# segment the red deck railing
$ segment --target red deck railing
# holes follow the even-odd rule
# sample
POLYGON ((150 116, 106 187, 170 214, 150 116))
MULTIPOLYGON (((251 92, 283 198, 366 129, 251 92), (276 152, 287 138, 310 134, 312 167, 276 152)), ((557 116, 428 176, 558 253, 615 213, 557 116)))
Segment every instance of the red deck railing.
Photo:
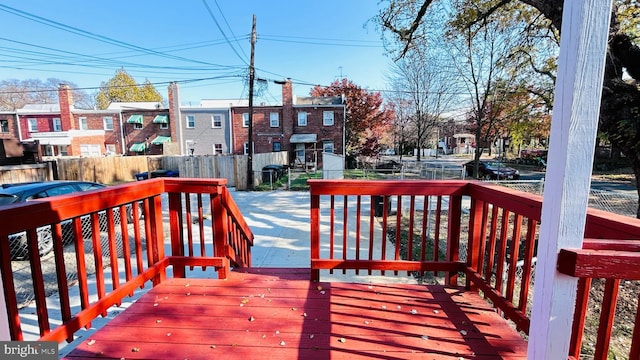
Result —
POLYGON ((3 225, 0 229, 0 256, 11 338, 15 340, 24 340, 18 309, 18 294, 31 291, 35 304, 41 340, 72 341, 74 332, 83 327, 89 327, 92 320, 100 315, 105 315, 110 306, 117 304, 150 281, 155 285, 164 280, 169 266, 173 266, 173 276, 185 277, 185 267, 214 267, 221 278, 225 278, 230 266, 250 266, 253 235, 225 186, 227 180, 181 179, 161 178, 111 187, 101 190, 31 202, 0 210, 3 225), (19 276, 10 257, 9 237, 25 230, 27 235, 30 269, 28 276, 19 276), (37 247, 38 234, 50 232, 53 242, 53 256, 39 257, 37 247), (60 320, 50 316, 45 299, 50 293, 59 293, 60 320), (77 287, 80 295, 80 308, 70 305, 69 287, 77 287), (165 254, 165 231, 170 234, 169 254, 165 254), (95 274, 95 288, 88 283, 88 273, 95 274), (59 326, 52 330, 51 321, 62 322, 59 326))
MULTIPOLYGON (((464 284, 470 289, 480 291, 506 319, 512 320, 518 330, 528 334, 531 314, 539 227, 542 205, 542 197, 510 189, 478 182, 452 181, 332 181, 310 180, 311 204, 311 264, 313 277, 320 278, 320 270, 366 270, 393 271, 396 275, 400 271, 418 272, 420 276, 430 272, 440 273, 440 281, 450 285, 464 284), (385 248, 389 238, 394 239, 391 250, 385 248), (394 241, 402 237, 404 242, 394 241)), ((578 359, 581 353, 591 278, 606 278, 601 316, 596 330, 598 337, 593 353, 596 359, 606 359, 615 315, 618 287, 622 279, 638 280, 639 254, 629 253, 640 249, 638 242, 628 239, 640 239, 640 221, 600 211, 588 209, 585 237, 616 240, 585 240, 584 250, 563 250, 558 261, 561 271, 579 278, 578 299, 569 356, 578 359), (597 258, 590 259, 591 254, 598 254, 597 258)), ((640 340, 634 340, 631 347, 630 358, 639 358, 640 340)), ((640 312, 636 310, 635 330, 640 329, 640 312)), ((639 338, 640 330, 633 333, 634 339, 639 338)))
MULTIPOLYGON (((0 229, 0 256, 6 302, 12 339, 20 340, 24 338, 18 310, 26 286, 35 304, 39 332, 43 340, 70 341, 77 329, 90 326, 91 321, 150 282, 154 285, 162 281, 171 269, 175 277, 187 276, 189 271, 213 266, 223 278, 230 266, 250 266, 253 236, 222 180, 158 178, 95 191, 32 202, 0 210, 3 225, 0 229), (10 261, 9 236, 26 231, 30 261, 10 261), (37 239, 47 229, 53 239, 53 255, 38 257, 37 239), (54 303, 53 293, 59 294, 60 319, 53 318, 45 301, 54 303), (80 305, 70 304, 69 288, 79 289, 80 305), (95 286, 87 280, 89 274, 95 274, 95 286), (17 269, 15 264, 24 264, 26 269, 17 269)), ((520 330, 527 334, 529 326, 542 200, 539 196, 477 182, 455 181, 329 181, 311 181, 311 266, 313 278, 318 279, 322 271, 354 271, 358 273, 408 273, 421 276, 427 281, 441 281, 450 285, 464 285, 485 297, 520 330)), ((594 358, 606 359, 615 319, 629 314, 616 315, 618 286, 638 278, 638 260, 640 221, 589 209, 583 249, 564 249, 559 256, 559 271, 579 278, 578 299, 569 356, 577 359, 585 348, 594 348, 594 358), (604 279, 603 298, 594 345, 582 346, 585 319, 592 315, 588 305, 592 279, 604 279)), ((640 344, 637 330, 640 322, 637 309, 631 315, 636 319, 629 356, 638 359, 640 344)))

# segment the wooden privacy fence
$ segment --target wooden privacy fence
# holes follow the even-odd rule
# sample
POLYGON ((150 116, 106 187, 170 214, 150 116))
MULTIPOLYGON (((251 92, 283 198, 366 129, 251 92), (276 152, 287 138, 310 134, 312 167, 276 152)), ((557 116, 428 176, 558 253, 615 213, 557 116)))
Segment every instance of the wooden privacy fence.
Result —
POLYGON ((22 182, 41 181, 49 180, 53 179, 52 167, 52 163, 45 163, 41 164, 18 165, 8 166, 0 166, 0 184, 5 184, 22 182))
MULTIPOLYGON (((244 155, 229 155, 223 156, 201 155, 199 156, 141 156, 119 157, 73 158, 57 158, 52 162, 57 169, 58 179, 65 180, 82 180, 110 184, 132 181, 136 179, 135 174, 145 172, 149 172, 160 169, 179 171, 181 178, 226 178, 230 187, 234 187, 238 190, 245 190, 247 181, 248 156, 244 155)), ((283 165, 288 164, 288 154, 286 151, 258 154, 254 154, 253 161, 253 172, 260 171, 265 165, 276 164, 283 165)), ((28 180, 45 180, 48 178, 28 180)))

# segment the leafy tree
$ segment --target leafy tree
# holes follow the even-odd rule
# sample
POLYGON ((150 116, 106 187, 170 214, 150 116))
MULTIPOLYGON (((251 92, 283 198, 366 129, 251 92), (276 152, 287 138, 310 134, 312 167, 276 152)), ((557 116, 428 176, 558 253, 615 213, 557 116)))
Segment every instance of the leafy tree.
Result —
POLYGON ((50 78, 43 82, 38 79, 28 79, 24 80, 10 79, 0 81, 0 109, 11 111, 22 108, 27 104, 45 104, 58 103, 58 86, 63 83, 69 85, 72 89, 75 107, 80 108, 93 108, 93 98, 82 90, 77 90, 77 85, 73 83, 59 79, 54 78, 50 78))
POLYGON ((107 81, 102 83, 96 99, 98 109, 105 109, 113 102, 162 102, 162 97, 159 93, 147 79, 143 85, 138 85, 135 81, 124 69, 116 70, 114 77, 107 81))
POLYGON ((370 92, 364 89, 345 78, 341 80, 337 80, 327 87, 317 86, 311 89, 311 96, 319 97, 324 96, 345 96, 346 106, 345 132, 346 148, 346 154, 355 155, 379 153, 380 146, 378 141, 372 141, 372 139, 381 137, 391 126, 393 119, 393 113, 389 107, 383 104, 383 98, 379 92, 370 92))
MULTIPOLYGON (((640 195, 640 126, 640 88, 637 84, 640 80, 640 48, 637 43, 639 28, 639 0, 615 0, 610 28, 600 116, 600 130, 607 135, 613 146, 619 148, 630 162, 635 174, 639 197, 640 195)), ((474 25, 482 26, 493 17, 503 21, 506 27, 523 25, 528 28, 537 29, 539 34, 546 29, 549 39, 562 31, 562 16, 564 0, 453 0, 461 20, 468 29, 474 25)), ((435 0, 388 0, 388 7, 381 10, 376 19, 388 40, 401 45, 397 55, 401 57, 413 46, 418 44, 427 27, 424 21, 428 9, 434 4, 444 2, 435 0)), ((540 53, 532 52, 531 68, 546 71, 553 77, 555 70, 549 59, 533 58, 540 53), (536 65, 544 63, 548 65, 546 70, 536 65)), ((640 218, 640 201, 636 215, 640 218)))

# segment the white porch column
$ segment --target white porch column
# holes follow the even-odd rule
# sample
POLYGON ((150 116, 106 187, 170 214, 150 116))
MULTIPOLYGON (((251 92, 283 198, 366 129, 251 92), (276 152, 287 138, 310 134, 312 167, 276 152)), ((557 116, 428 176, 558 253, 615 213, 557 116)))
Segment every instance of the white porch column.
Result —
MULTIPOLYGON (((11 339, 9 327, 7 307, 6 306, 6 300, 4 296, 4 291, 0 297, 0 341, 10 341, 11 339)), ((1 275, 2 271, 0 268, 0 289, 4 289, 3 281, 1 275)))
POLYGON ((575 304, 577 279, 560 274, 556 270, 557 255, 560 248, 581 248, 583 239, 599 112, 612 0, 570 0, 564 2, 561 43, 550 138, 549 157, 544 194, 536 276, 528 352, 528 359, 566 359, 570 342, 570 332, 575 304))

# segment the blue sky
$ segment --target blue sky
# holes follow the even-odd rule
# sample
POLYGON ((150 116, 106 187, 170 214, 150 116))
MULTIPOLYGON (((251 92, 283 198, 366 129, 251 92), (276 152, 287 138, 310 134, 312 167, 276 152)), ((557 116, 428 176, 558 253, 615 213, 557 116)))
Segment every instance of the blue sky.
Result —
MULTIPOLYGON (((256 77, 270 80, 293 79, 295 95, 308 96, 310 84, 328 85, 341 75, 370 90, 385 89, 385 80, 391 61, 385 54, 380 35, 372 22, 367 23, 377 12, 379 2, 371 0, 278 1, 268 0, 188 0, 178 1, 156 0, 100 0, 84 1, 58 0, 46 1, 4 0, 0 6, 0 21, 4 29, 0 38, 0 79, 37 79, 58 78, 72 82, 83 88, 95 88, 112 77, 117 69, 123 68, 140 83, 148 78, 166 98, 167 82, 180 81, 182 102, 197 105, 201 99, 246 98, 249 92, 244 79, 248 72, 252 15, 256 14, 258 38, 255 53, 256 77)), ((281 87, 269 80, 268 87, 257 101, 271 103, 280 102, 281 87)))

